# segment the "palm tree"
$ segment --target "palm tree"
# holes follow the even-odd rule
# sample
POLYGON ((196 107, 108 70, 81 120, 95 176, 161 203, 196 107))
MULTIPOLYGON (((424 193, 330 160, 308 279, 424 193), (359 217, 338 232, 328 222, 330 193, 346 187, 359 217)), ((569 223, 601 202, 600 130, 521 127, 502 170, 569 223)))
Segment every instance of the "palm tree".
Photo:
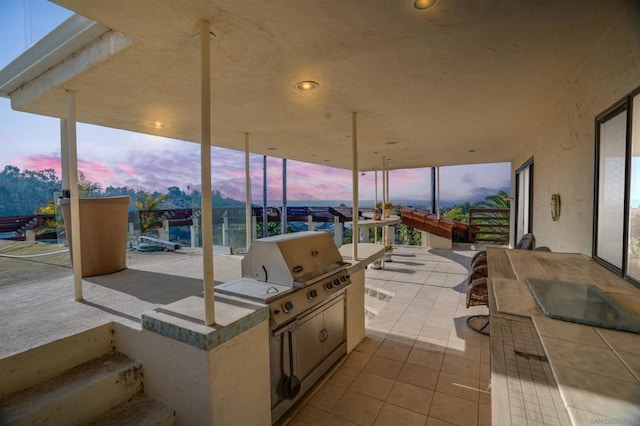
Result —
POLYGON ((480 208, 489 208, 506 209, 510 208, 510 197, 507 193, 503 191, 499 191, 498 194, 490 195, 486 196, 484 201, 476 202, 476 206, 480 208))
POLYGON ((145 235, 155 227, 160 218, 154 211, 161 209, 162 202, 167 198, 167 194, 163 194, 155 193, 151 194, 144 191, 140 191, 136 194, 137 200, 135 204, 140 214, 140 226, 141 234, 145 235))

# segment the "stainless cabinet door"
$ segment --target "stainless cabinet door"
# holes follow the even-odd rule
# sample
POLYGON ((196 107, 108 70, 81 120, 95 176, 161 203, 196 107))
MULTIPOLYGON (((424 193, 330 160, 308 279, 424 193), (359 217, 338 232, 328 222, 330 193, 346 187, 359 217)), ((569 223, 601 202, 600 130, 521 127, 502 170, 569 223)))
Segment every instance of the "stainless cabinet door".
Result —
POLYGON ((325 338, 323 351, 323 355, 327 356, 345 340, 345 330, 344 299, 340 298, 336 303, 324 311, 324 320, 325 338))
POLYGON ((323 345, 322 340, 323 328, 323 312, 321 311, 303 321, 294 332, 295 357, 296 361, 295 366, 295 374, 301 380, 305 378, 313 369, 317 365, 323 360, 323 345))

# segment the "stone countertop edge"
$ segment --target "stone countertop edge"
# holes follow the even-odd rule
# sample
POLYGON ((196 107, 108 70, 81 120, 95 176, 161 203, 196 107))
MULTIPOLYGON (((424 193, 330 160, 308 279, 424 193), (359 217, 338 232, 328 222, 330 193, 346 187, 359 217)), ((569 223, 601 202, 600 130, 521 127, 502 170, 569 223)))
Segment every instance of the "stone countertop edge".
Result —
POLYGON ((196 296, 191 296, 168 305, 156 308, 151 311, 142 314, 142 329, 191 345, 202 350, 210 351, 257 325, 269 319, 269 310, 268 306, 235 297, 215 293, 215 310, 216 324, 207 327, 204 323, 204 298, 196 296))
POLYGON ((384 246, 380 244, 368 243, 358 243, 358 260, 354 262, 351 257, 352 255, 352 244, 346 244, 340 247, 339 251, 345 262, 352 264, 348 269, 348 274, 353 274, 362 270, 366 269, 367 265, 384 256, 384 246))

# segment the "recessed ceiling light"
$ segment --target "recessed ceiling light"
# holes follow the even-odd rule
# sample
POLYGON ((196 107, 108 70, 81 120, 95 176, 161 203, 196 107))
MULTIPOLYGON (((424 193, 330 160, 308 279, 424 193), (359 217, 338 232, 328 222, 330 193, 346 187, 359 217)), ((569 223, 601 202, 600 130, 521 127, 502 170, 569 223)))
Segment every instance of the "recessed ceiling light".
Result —
POLYGON ((475 149, 471 149, 467 151, 470 153, 473 153, 477 151, 475 149))
POLYGON ((329 162, 332 160, 329 159, 325 159, 324 162, 329 162))
POLYGON ((319 87, 318 83, 314 81, 302 81, 295 84, 295 88, 302 91, 308 91, 313 90, 319 87))
POLYGON ((154 122, 150 122, 147 124, 151 127, 158 129, 166 128, 167 127, 167 123, 159 121, 152 121, 154 122))
POLYGON ((388 141, 390 142, 385 142, 386 145, 394 145, 398 143, 397 141, 388 141))
POLYGON ((270 151, 274 151, 278 149, 275 147, 268 147, 267 149, 270 151))
POLYGON ((437 0, 414 0, 413 4, 416 9, 421 9, 419 10, 427 9, 435 5, 436 1, 437 0))
POLYGON ((317 157, 317 154, 311 154, 312 157, 317 157))
POLYGON ((378 154, 379 152, 378 151, 374 151, 373 154, 378 154))

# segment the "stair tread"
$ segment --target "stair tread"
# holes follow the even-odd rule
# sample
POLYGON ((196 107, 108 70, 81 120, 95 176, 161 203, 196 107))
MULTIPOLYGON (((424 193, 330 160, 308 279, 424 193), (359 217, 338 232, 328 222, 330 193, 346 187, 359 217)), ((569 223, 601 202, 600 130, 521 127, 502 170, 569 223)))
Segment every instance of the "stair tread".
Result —
POLYGON ((113 352, 74 367, 51 379, 14 393, 0 401, 0 417, 5 418, 20 417, 24 413, 39 409, 56 401, 62 400, 86 387, 112 376, 129 370, 133 368, 139 367, 139 363, 123 354, 113 352))
POLYGON ((175 423, 175 415, 174 411, 161 402, 151 398, 143 393, 139 393, 127 401, 119 405, 104 413, 89 424, 102 426, 115 425, 122 426, 131 425, 144 426, 148 425, 171 424, 175 423))

